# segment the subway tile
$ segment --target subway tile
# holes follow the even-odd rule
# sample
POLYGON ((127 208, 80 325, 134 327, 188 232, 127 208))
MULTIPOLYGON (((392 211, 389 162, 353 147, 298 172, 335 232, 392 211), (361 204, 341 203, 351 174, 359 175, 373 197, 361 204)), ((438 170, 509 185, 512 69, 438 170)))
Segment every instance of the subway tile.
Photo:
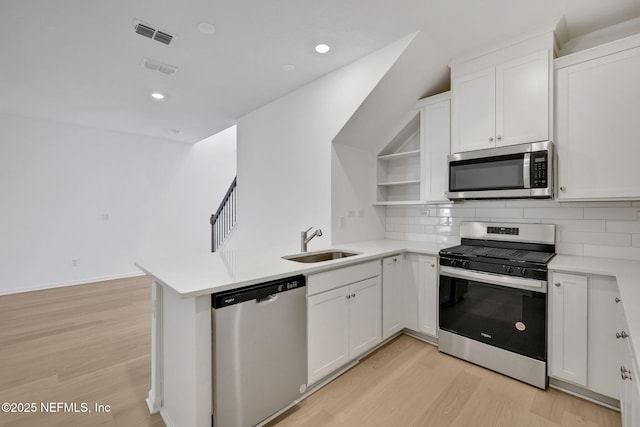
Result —
POLYGON ((529 208, 527 207, 536 208, 552 208, 559 207, 562 205, 556 201, 550 200, 528 199, 516 199, 512 200, 507 200, 505 205, 507 208, 514 207, 529 208))
POLYGON ((556 225, 557 230, 576 231, 603 232, 608 231, 605 226, 606 222, 603 220, 573 220, 559 219, 555 219, 550 222, 557 224, 556 225))
POLYGON ((385 239, 396 240, 405 240, 405 233, 395 232, 386 232, 385 237, 387 238, 385 239))
POLYGON ((386 223, 399 224, 413 224, 414 222, 414 218, 412 217, 391 217, 387 216, 385 221, 386 223))
POLYGON ((583 245, 579 244, 571 243, 556 243, 556 253, 565 255, 569 255, 582 256, 583 254, 583 245))
POLYGON ((616 208, 584 208, 584 219, 598 219, 621 220, 636 220, 640 218, 640 207, 620 207, 616 208))
POLYGON ((478 208, 478 207, 491 208, 502 208, 506 207, 506 200, 466 200, 461 203, 461 207, 478 208))
POLYGON ((406 233, 406 240, 424 242, 429 242, 434 243, 436 242, 437 236, 429 234, 411 233, 406 233))
POLYGON ((594 201, 590 202, 586 201, 584 202, 564 202, 560 203, 561 206, 574 207, 580 207, 584 208, 591 207, 593 208, 630 207, 632 206, 632 202, 628 201, 594 201))
POLYGON ((632 246, 635 247, 640 247, 640 234, 633 234, 632 237, 632 246))
POLYGON ((460 238, 456 236, 448 236, 439 235, 437 238, 436 242, 443 245, 452 245, 450 246, 458 245, 461 243, 460 238))
POLYGON ((453 208, 438 208, 438 216, 449 217, 475 217, 475 208, 470 208, 457 207, 453 208))
POLYGON ((425 226, 417 224, 395 224, 394 227, 394 231, 408 233, 424 233, 424 228, 425 226))
POLYGON ((441 218, 441 217, 434 216, 430 217, 422 217, 416 218, 416 222, 417 224, 430 225, 435 225, 440 224, 441 218))
POLYGON ((636 206, 640 207, 640 201, 633 201, 632 204, 632 206, 636 206))
POLYGON ((633 260, 640 260, 640 248, 634 247, 606 246, 592 245, 583 245, 583 255, 588 256, 609 258, 633 260))
POLYGON ((481 217, 504 218, 523 218, 523 208, 491 208, 479 207, 475 209, 476 213, 476 217, 481 217))
POLYGON ((549 208, 524 208, 524 218, 538 218, 557 219, 555 218, 564 219, 583 219, 583 208, 563 208, 557 207, 553 208, 551 207, 549 208))
POLYGON ((386 215, 387 217, 392 216, 405 216, 405 210, 404 208, 394 207, 389 207, 389 205, 386 209, 386 215))
POLYGON ((542 221, 541 219, 537 218, 491 218, 487 221, 490 222, 511 223, 518 224, 532 224, 541 223, 542 221))
POLYGON ((640 233, 640 221, 630 220, 625 221, 621 220, 606 220, 606 232, 614 232, 640 233))
POLYGON ((609 246, 631 246, 631 235, 622 233, 603 233, 593 232, 571 231, 560 230, 556 234, 556 238, 557 242, 587 244, 609 246))

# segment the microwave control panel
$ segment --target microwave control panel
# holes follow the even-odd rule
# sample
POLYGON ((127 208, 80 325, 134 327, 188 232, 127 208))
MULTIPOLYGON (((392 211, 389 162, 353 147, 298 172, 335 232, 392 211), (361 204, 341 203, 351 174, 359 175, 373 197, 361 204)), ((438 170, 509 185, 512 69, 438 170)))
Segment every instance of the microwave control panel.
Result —
POLYGON ((548 158, 547 151, 540 151, 536 152, 532 152, 530 159, 531 161, 530 166, 530 170, 531 188, 547 188, 548 184, 548 179, 547 175, 548 169, 547 167, 548 163, 548 158))

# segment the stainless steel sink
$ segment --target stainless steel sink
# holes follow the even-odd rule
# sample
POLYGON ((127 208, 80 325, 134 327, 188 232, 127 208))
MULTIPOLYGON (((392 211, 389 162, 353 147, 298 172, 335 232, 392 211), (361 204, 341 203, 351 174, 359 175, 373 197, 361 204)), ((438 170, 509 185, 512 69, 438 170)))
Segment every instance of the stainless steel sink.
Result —
POLYGON ((357 252, 352 252, 340 250, 330 250, 328 251, 321 251, 310 253, 304 253, 292 255, 284 256, 281 258, 288 260, 305 263, 313 263, 326 261, 339 259, 361 254, 357 252))

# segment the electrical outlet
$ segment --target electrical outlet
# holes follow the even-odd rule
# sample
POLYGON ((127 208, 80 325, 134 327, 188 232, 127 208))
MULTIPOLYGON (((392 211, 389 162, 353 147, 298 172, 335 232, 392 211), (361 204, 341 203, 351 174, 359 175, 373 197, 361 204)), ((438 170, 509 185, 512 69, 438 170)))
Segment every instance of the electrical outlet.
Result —
POLYGON ((364 217, 364 209, 358 209, 356 212, 357 217, 361 217, 360 218, 364 217))
POLYGON ((347 212, 347 216, 350 217, 354 217, 355 213, 354 210, 348 210, 347 212))
POLYGON ((345 217, 343 216, 339 216, 339 227, 342 228, 344 227, 345 223, 345 217))
POLYGON ((100 215, 100 219, 104 221, 109 221, 110 219, 110 214, 108 213, 104 213, 100 215))
POLYGON ((73 267, 77 267, 78 265, 79 260, 77 259, 72 259, 71 262, 71 266, 73 267))

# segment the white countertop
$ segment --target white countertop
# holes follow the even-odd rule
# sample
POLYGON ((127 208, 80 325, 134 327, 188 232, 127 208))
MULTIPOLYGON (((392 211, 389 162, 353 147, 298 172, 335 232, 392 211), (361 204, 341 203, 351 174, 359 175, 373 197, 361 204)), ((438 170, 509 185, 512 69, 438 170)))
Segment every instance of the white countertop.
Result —
MULTIPOLYGON (((330 248, 336 250, 345 250, 362 253, 358 255, 340 259, 308 264, 283 259, 280 257, 300 253, 293 247, 276 247, 237 251, 222 251, 214 253, 203 253, 171 258, 147 260, 136 262, 136 266, 163 285, 172 289, 183 297, 193 297, 301 274, 309 274, 358 263, 406 251, 434 255, 443 247, 451 245, 393 240, 376 240, 340 245, 330 248)), ((316 252, 312 249, 309 253, 316 252)))
MULTIPOLYGON (((548 265, 550 270, 567 272, 599 275, 615 277, 617 283, 624 314, 628 329, 627 331, 632 338, 636 334, 640 338, 640 262, 636 261, 604 258, 561 255, 556 255, 548 265)), ((631 347, 637 361, 640 356, 640 340, 631 338, 631 347)))

